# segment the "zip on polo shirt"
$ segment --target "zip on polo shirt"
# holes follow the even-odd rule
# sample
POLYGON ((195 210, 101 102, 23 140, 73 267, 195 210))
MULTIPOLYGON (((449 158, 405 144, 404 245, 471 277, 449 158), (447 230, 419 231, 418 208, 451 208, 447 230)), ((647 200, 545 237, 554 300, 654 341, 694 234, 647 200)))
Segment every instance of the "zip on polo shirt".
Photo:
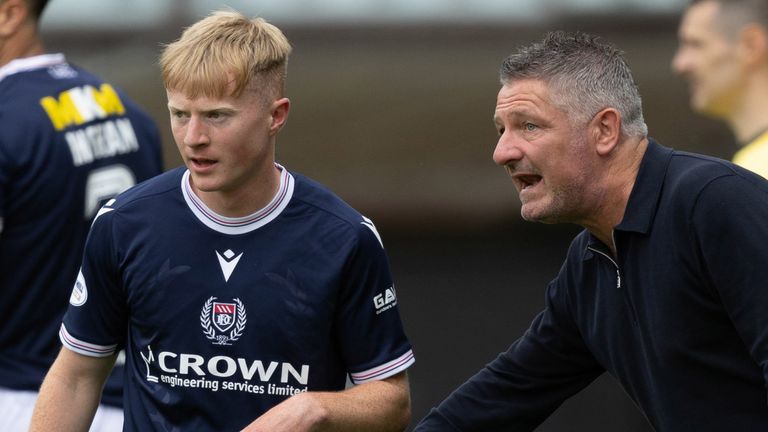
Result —
MULTIPOLYGON (((608 260, 614 267, 616 271, 616 288, 619 289, 623 288, 622 285, 622 280, 620 268, 617 262, 607 253, 596 248, 591 246, 587 246, 587 249, 591 251, 600 255, 608 260)), ((638 325, 637 313, 633 304, 626 289, 621 289, 625 305, 629 309, 632 316, 633 324, 638 325)))

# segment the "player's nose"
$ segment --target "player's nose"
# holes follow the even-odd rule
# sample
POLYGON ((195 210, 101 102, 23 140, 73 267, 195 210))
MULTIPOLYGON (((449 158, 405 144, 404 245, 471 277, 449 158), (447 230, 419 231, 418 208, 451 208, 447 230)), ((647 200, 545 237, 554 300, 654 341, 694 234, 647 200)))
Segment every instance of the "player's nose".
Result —
POLYGON ((690 56, 682 49, 678 49, 672 59, 671 64, 671 68, 674 73, 678 75, 685 75, 689 71, 690 67, 690 56))
POLYGON ((204 121, 195 116, 192 116, 186 126, 184 137, 184 144, 188 146, 192 146, 209 143, 210 139, 204 121))
POLYGON ((523 153, 514 136, 510 132, 505 132, 499 137, 493 153, 493 160, 497 165, 504 166, 519 160, 523 157, 523 153))

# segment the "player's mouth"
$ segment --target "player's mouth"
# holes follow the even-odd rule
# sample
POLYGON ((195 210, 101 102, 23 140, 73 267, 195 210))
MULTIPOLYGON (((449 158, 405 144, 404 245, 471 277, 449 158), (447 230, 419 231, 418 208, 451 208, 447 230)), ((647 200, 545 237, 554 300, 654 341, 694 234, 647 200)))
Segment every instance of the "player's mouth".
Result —
POLYGON ((529 189, 534 187, 541 182, 542 178, 541 176, 534 174, 514 174, 512 177, 515 184, 519 192, 521 193, 529 189))
POLYGON ((206 171, 211 169, 217 162, 216 160, 201 158, 189 158, 190 167, 196 171, 206 171))

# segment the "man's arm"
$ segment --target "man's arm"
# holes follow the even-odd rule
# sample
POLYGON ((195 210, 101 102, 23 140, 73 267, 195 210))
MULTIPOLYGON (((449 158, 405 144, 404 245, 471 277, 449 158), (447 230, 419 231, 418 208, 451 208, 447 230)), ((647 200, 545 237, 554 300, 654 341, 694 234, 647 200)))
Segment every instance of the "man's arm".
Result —
POLYGON ((74 352, 66 348, 62 348, 56 360, 49 371, 42 385, 38 399, 34 409, 30 432, 43 431, 87 431, 98 406, 103 385, 115 361, 116 356, 102 357, 89 357, 74 352))
POLYGON ((265 413, 245 428, 243 432, 277 432, 288 431, 292 432, 317 431, 365 431, 369 432, 386 431, 403 431, 410 421, 410 393, 406 371, 388 378, 359 385, 339 392, 309 392, 296 394, 265 413))
POLYGON ((739 176, 725 176, 710 182, 700 195, 692 217, 698 247, 707 267, 703 273, 710 277, 717 291, 717 295, 740 337, 737 343, 746 345, 757 366, 762 369, 764 383, 768 384, 768 292, 765 288, 768 277, 768 248, 765 243, 768 238, 768 187, 761 181, 745 181, 739 176))
POLYGON ((526 432, 533 431, 567 399, 583 389, 605 371, 586 345, 566 303, 567 287, 563 281, 570 279, 566 274, 570 260, 575 256, 579 259, 581 248, 572 246, 568 259, 557 279, 550 283, 546 292, 546 307, 533 321, 529 329, 504 352, 453 392, 416 425, 414 432, 487 431, 526 432))

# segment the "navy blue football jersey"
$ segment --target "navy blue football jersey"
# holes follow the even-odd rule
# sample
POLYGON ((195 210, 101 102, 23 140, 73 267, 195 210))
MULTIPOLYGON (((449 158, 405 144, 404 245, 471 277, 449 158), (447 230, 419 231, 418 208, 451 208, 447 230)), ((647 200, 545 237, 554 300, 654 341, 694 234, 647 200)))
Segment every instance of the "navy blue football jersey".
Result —
POLYGON ((75 352, 91 356, 107 356, 126 346, 126 430, 240 430, 274 405, 299 392, 344 390, 347 376, 357 384, 388 377, 406 370, 415 360, 400 320, 397 298, 383 244, 373 224, 321 185, 278 166, 281 171, 280 190, 267 206, 248 217, 230 218, 214 214, 191 190, 188 171, 182 167, 163 174, 118 196, 99 211, 86 244, 84 259, 60 333, 63 343, 75 352))
MULTIPOLYGON (((3 300, 0 304, 0 387, 22 390, 37 390, 61 346, 57 335, 80 264, 85 241, 91 221, 104 202, 129 186, 162 172, 161 142, 154 122, 121 92, 102 80, 79 68, 67 63, 60 53, 15 60, 0 68, 0 290, 3 300)), ((118 405, 120 382, 105 389, 106 401, 118 405)))

